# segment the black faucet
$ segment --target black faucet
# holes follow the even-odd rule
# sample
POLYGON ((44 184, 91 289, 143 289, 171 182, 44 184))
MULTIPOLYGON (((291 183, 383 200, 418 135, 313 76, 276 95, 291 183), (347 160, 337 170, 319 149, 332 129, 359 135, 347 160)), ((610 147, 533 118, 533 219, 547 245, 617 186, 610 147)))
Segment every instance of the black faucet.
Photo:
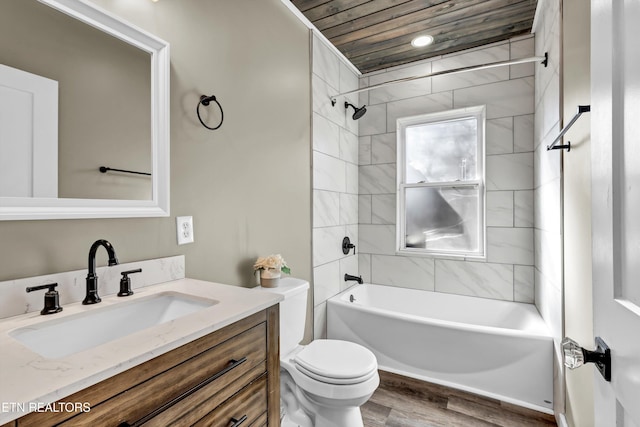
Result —
POLYGON ((59 305, 59 295, 55 288, 59 285, 56 283, 49 284, 31 287, 27 287, 26 290, 27 293, 34 291, 45 289, 49 290, 45 293, 44 302, 44 307, 39 314, 44 315, 58 313, 64 309, 59 305))
POLYGON ((355 281, 359 284, 363 284, 363 280, 361 276, 355 276, 347 274, 345 274, 344 277, 344 281, 355 281))
POLYGON ((117 295, 119 297, 123 297, 132 295, 135 293, 131 289, 131 278, 128 277, 129 274, 138 273, 142 272, 141 268, 130 270, 121 272, 122 277, 120 281, 120 290, 117 295))
POLYGON ((97 250, 99 246, 103 246, 107 250, 109 258, 108 265, 113 266, 118 264, 114 248, 108 241, 101 239, 94 242, 90 249, 88 259, 88 274, 86 280, 86 296, 82 303, 83 305, 94 304, 101 302, 101 298, 99 296, 97 291, 98 285, 98 277, 95 273, 96 265, 95 259, 97 250))

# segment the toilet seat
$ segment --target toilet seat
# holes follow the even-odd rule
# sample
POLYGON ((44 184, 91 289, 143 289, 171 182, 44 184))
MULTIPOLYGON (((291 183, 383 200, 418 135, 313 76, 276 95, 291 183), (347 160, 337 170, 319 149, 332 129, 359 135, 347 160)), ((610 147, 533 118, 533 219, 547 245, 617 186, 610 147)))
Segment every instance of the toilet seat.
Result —
POLYGON ((302 373, 314 379, 328 384, 343 385, 357 384, 367 381, 377 374, 377 362, 374 354, 369 350, 358 344, 339 340, 317 340, 312 342, 295 355, 293 361, 297 369, 302 373))
POLYGON ((355 378, 349 378, 345 379, 324 377, 316 374, 297 364, 295 364, 296 369, 305 375, 311 378, 324 383, 335 385, 349 385, 361 383, 371 378, 376 374, 375 370, 363 376, 355 378))

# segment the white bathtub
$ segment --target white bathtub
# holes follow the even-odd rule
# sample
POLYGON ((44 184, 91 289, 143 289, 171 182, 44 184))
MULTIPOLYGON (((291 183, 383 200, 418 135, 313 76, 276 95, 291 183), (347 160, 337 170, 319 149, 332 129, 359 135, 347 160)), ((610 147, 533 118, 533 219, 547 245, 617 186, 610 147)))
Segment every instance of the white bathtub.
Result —
POLYGON ((533 305, 378 285, 365 284, 353 287, 327 301, 327 337, 360 343, 375 353, 380 369, 476 393, 533 409, 552 414, 553 378, 552 358, 553 342, 544 322, 533 305))

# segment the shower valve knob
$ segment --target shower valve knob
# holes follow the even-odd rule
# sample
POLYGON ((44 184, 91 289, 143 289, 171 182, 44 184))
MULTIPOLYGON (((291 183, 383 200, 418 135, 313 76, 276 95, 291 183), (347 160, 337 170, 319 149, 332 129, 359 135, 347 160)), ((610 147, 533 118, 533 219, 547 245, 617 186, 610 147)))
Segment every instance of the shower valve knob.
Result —
POLYGON ((342 251, 344 255, 348 255, 350 250, 353 249, 355 255, 355 250, 356 246, 355 245, 351 243, 350 239, 348 236, 343 238, 342 245, 342 251))

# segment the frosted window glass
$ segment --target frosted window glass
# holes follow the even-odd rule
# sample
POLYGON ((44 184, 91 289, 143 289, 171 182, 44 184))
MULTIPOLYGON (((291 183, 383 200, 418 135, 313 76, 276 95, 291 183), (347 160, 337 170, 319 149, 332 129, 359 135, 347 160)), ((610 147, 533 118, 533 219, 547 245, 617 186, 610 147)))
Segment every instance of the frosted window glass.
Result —
POLYGON ((405 201, 406 205, 405 214, 406 248, 419 248, 434 251, 461 252, 477 252, 479 248, 478 231, 480 227, 478 189, 475 185, 471 187, 417 187, 405 189, 405 201))
POLYGON ((477 152, 478 148, 477 127, 477 119, 473 117, 463 119, 408 126, 405 131, 406 144, 405 153, 405 183, 466 181, 467 180, 477 180, 477 152))

